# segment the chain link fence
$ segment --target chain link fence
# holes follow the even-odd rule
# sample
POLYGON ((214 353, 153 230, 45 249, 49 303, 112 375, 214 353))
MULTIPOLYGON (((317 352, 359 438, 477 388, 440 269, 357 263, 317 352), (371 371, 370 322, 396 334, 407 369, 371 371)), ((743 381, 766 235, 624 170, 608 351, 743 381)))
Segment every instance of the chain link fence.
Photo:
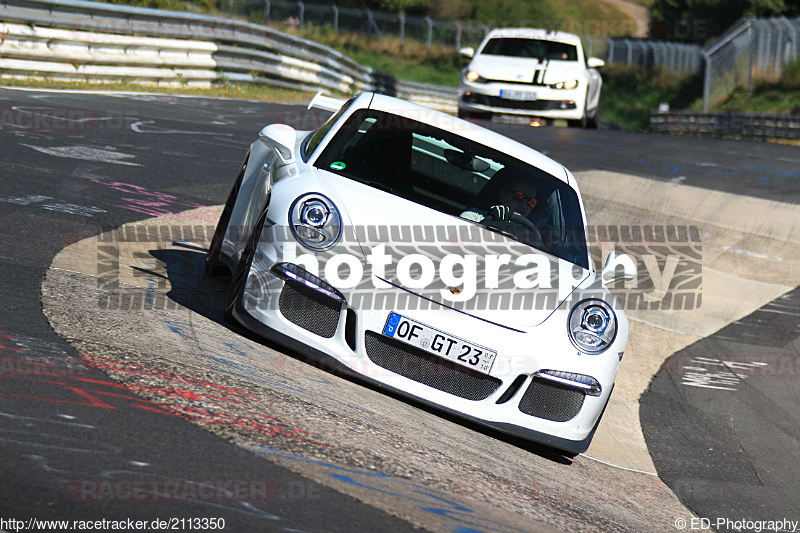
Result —
POLYGON ((263 0, 220 0, 225 4, 218 7, 223 11, 233 15, 244 16, 253 21, 268 23, 282 23, 299 27, 308 26, 371 35, 378 38, 389 37, 397 38, 402 42, 408 39, 424 43, 429 47, 435 44, 460 48, 464 46, 477 46, 489 31, 488 26, 432 19, 428 17, 410 16, 404 14, 343 7, 334 5, 308 4, 301 1, 263 0))
POLYGON ((706 64, 704 84, 703 105, 704 110, 722 101, 738 87, 753 88, 753 79, 775 80, 779 78, 787 64, 798 61, 800 57, 800 18, 790 19, 783 17, 766 19, 743 19, 723 34, 715 43, 702 51, 706 64))
MULTIPOLYGON (((378 38, 391 37, 404 41, 409 39, 424 43, 430 48, 433 44, 457 48, 470 46, 476 48, 492 28, 477 22, 447 21, 395 13, 339 7, 334 4, 323 5, 287 0, 220 0, 228 4, 220 5, 220 9, 248 17, 252 20, 283 23, 300 27, 309 26, 371 35, 378 38)), ((678 73, 697 73, 702 67, 702 58, 699 46, 634 39, 614 39, 583 36, 583 42, 587 55, 601 58, 610 64, 623 64, 643 66, 660 65, 678 73)))
MULTIPOLYGON (((705 71, 703 99, 704 110, 725 99, 737 86, 752 88, 753 79, 778 79, 785 65, 800 58, 800 19, 779 18, 743 19, 727 31, 711 45, 703 48, 696 45, 640 39, 582 37, 587 56, 599 57, 609 64, 622 64, 646 67, 659 66, 675 73, 692 75, 705 71)), ((308 3, 298 0, 218 0, 220 10, 234 16, 245 17, 254 22, 277 22, 301 27, 310 26, 371 35, 378 38, 393 37, 403 42, 408 39, 424 43, 429 47, 435 44, 448 47, 477 47, 491 28, 479 23, 441 20, 395 13, 308 3)))
POLYGON ((700 72, 703 66, 701 48, 697 45, 645 40, 617 39, 607 39, 606 64, 624 64, 648 67, 657 65, 676 73, 685 74, 694 74, 700 72))

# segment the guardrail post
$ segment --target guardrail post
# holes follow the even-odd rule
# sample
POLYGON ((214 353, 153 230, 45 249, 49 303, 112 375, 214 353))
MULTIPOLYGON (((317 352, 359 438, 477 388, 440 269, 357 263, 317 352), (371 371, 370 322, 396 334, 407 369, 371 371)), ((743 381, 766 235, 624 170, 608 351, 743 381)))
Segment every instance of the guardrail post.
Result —
POLYGON ((774 74, 776 78, 780 76, 782 64, 781 59, 781 45, 783 38, 783 31, 777 24, 775 20, 769 19, 770 27, 770 34, 773 34, 773 27, 777 30, 777 34, 775 38, 775 42, 774 57, 772 61, 774 65, 774 74))
POLYGON ((664 57, 663 44, 659 41, 653 43, 653 61, 654 65, 662 66, 664 57))
POLYGON ((270 5, 270 0, 265 0, 265 17, 264 15, 265 25, 266 25, 269 19, 271 4, 270 5))
POLYGON ((335 32, 338 32, 338 24, 339 12, 338 7, 334 4, 332 4, 331 7, 333 14, 333 20, 332 27, 335 32))
POLYGON ((462 49, 461 48, 462 31, 462 27, 460 23, 457 21, 453 24, 455 24, 456 30, 456 37, 455 48, 458 50, 462 49))
POLYGON ((233 16, 233 0, 229 0, 228 3, 229 13, 229 17, 232 18, 233 16))
POLYGON ((701 51, 703 59, 705 60, 704 87, 703 88, 703 112, 707 112, 708 110, 710 94, 711 76, 711 67, 712 65, 710 56, 705 50, 701 51))
POLYGON ((679 63, 680 73, 684 73, 688 71, 688 52, 686 48, 682 45, 678 48, 679 54, 679 63))
POLYGON ((608 40, 607 64, 613 64, 614 62, 614 40, 610 38, 608 40))
POLYGON ((426 16, 425 15, 424 19, 427 25, 427 33, 426 44, 428 48, 431 48, 432 44, 433 21, 430 17, 426 16))
POLYGON ((632 44, 629 40, 625 39, 623 41, 626 46, 627 50, 627 54, 626 58, 627 62, 627 65, 631 65, 633 61, 633 46, 632 44))
MULTIPOLYGON (((795 60, 798 58, 798 33, 797 29, 785 16, 781 16, 781 20, 787 27, 792 36, 791 39, 791 45, 792 59, 795 60)), ((800 24, 800 19, 796 21, 800 24)))
POLYGON ((667 63, 667 67, 673 72, 678 72, 678 55, 677 46, 673 43, 668 43, 667 46, 668 52, 667 63))
POLYGON ((368 21, 368 26, 372 32, 374 32, 376 36, 380 39, 382 39, 382 33, 370 9, 364 9, 367 15, 368 21))
POLYGON ((304 22, 304 5, 302 1, 298 0, 297 0, 296 5, 297 3, 299 13, 298 16, 298 26, 303 26, 304 22))
POLYGON ((406 17, 404 13, 399 11, 398 15, 400 27, 399 30, 399 39, 402 44, 404 42, 405 28, 406 17))
POLYGON ((748 62, 747 83, 747 87, 748 91, 752 91, 753 81, 753 72, 755 59, 756 49, 755 40, 753 37, 753 29, 751 24, 746 31, 750 37, 750 50, 748 62))

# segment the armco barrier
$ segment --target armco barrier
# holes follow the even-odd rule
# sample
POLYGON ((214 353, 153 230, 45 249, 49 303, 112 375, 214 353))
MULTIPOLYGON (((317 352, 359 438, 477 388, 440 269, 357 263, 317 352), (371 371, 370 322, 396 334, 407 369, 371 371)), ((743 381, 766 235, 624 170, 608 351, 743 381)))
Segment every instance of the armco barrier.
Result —
POLYGON ((716 136, 737 136, 773 138, 800 139, 800 114, 749 113, 724 111, 716 112, 670 111, 652 113, 650 119, 650 130, 654 132, 671 133, 683 133, 716 136))
POLYGON ((1 49, 0 66, 4 75, 28 76, 32 73, 62 79, 127 79, 132 78, 151 83, 193 86, 207 85, 220 76, 213 70, 218 67, 212 56, 218 47, 210 42, 114 35, 27 26, 18 24, 0 23, 0 35, 3 40, 1 49))
POLYGON ((310 90, 325 89, 344 92, 371 90, 398 96, 438 109, 454 112, 456 108, 456 89, 401 81, 362 65, 328 47, 256 24, 196 14, 123 6, 78 0, 20 0, 0 6, 0 42, 0 74, 18 77, 39 76, 87 80, 116 79, 173 85, 200 86, 216 81, 253 82, 310 90))

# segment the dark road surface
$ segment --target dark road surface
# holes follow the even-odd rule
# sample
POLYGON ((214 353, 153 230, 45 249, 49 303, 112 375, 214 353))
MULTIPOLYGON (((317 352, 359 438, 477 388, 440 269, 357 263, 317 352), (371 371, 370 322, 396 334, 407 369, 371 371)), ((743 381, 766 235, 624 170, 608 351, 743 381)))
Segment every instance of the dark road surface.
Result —
MULTIPOLYGON (((226 531, 412 531, 411 524, 283 469, 145 401, 80 359, 66 341, 54 334, 42 313, 39 298, 41 280, 56 253, 68 244, 97 230, 201 206, 223 204, 245 152, 261 127, 271 122, 287 122, 302 130, 316 127, 321 119, 296 106, 154 95, 118 96, 0 89, 0 280, 0 456, 0 518, 90 520, 224 518, 226 531), (177 491, 204 491, 214 484, 219 497, 177 501, 164 496, 177 491), (145 480, 150 491, 135 492, 133 482, 145 480), (130 480, 130 487, 102 482, 130 480)), ((800 518, 800 298, 796 290, 765 308, 680 352, 669 359, 642 398, 641 420, 659 475, 698 516, 761 519, 800 518), (697 367, 722 370, 711 377, 696 378, 697 367)), ((784 145, 558 128, 534 128, 494 124, 490 127, 530 145, 575 170, 602 169, 789 203, 800 202, 800 149, 784 145)))

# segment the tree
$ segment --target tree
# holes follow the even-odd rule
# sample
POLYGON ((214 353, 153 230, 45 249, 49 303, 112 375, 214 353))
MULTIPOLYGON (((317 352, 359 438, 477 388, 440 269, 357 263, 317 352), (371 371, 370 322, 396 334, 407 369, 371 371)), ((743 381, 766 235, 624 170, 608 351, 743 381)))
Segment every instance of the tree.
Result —
POLYGON ((800 5, 794 0, 655 0, 650 12, 652 19, 650 33, 651 38, 699 43, 701 44, 720 34, 742 17, 775 17, 783 15, 789 17, 800 15, 800 5))

